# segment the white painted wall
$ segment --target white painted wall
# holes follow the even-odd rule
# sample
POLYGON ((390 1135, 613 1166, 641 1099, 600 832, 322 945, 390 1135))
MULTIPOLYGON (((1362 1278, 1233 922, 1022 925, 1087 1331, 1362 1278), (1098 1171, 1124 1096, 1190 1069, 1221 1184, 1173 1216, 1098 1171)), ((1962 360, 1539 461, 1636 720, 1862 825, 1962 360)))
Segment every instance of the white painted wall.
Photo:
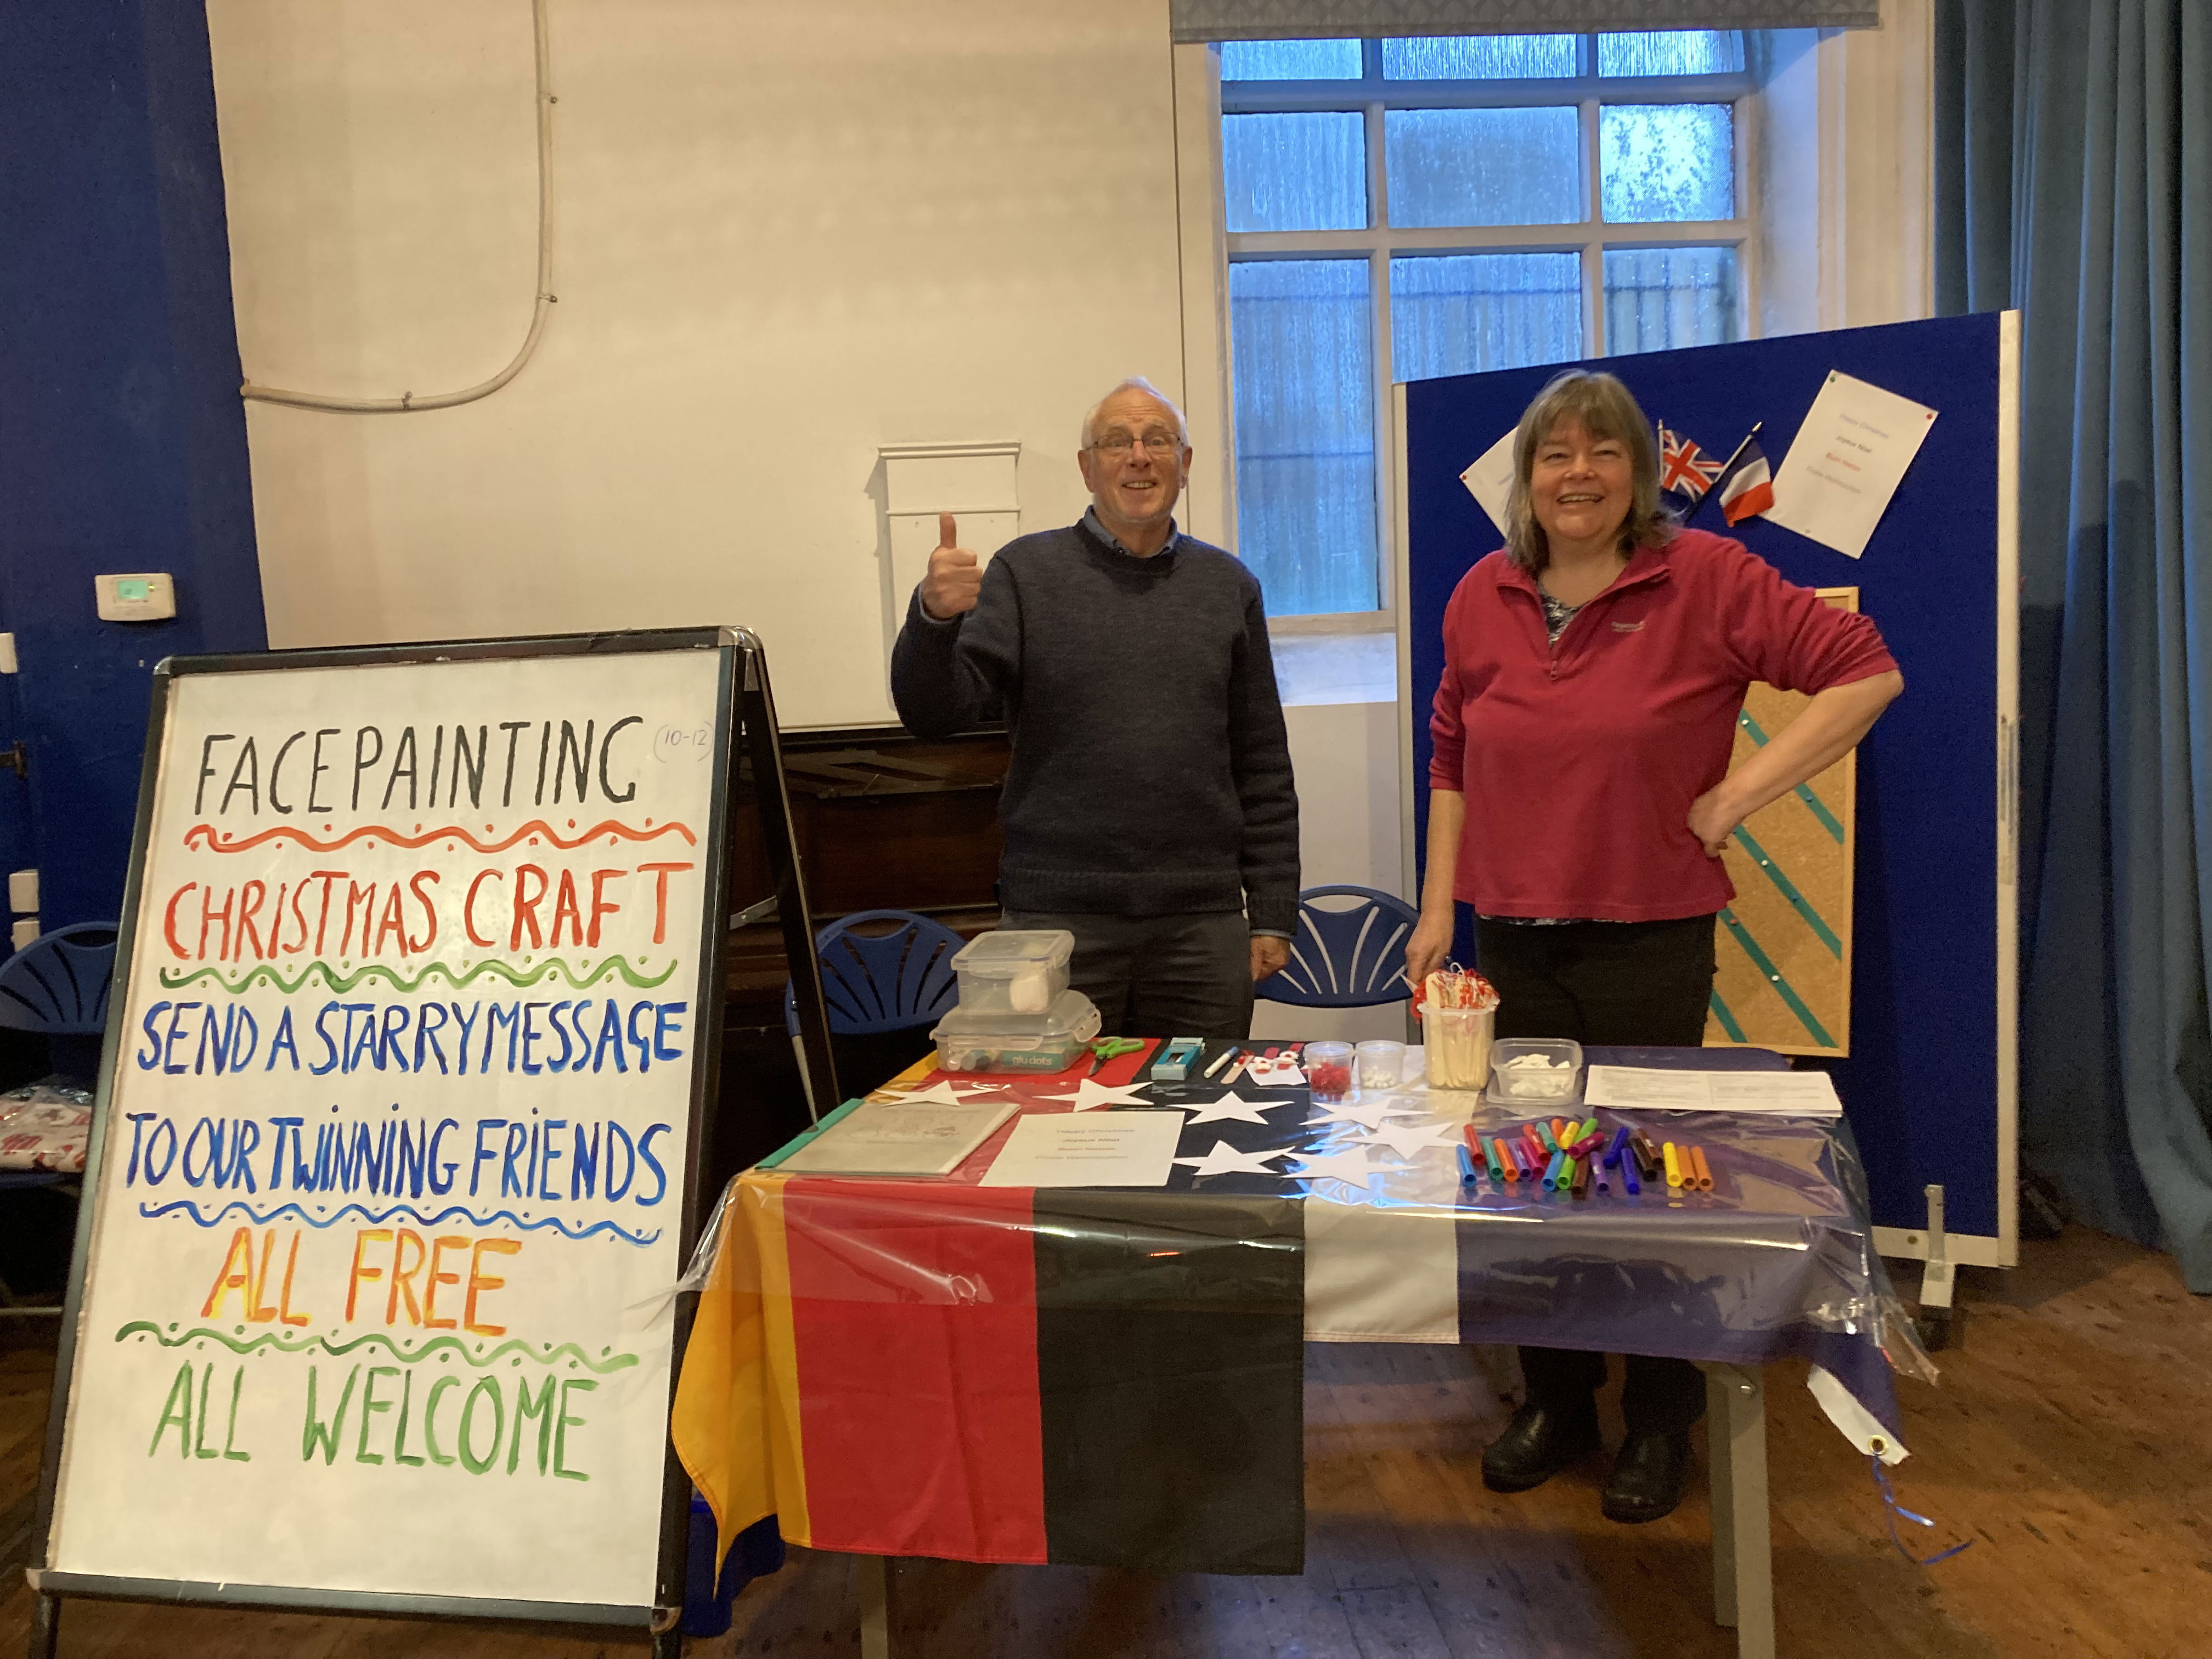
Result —
MULTIPOLYGON (((1018 440, 1024 526, 1069 522, 1084 504, 1072 452, 1080 410, 1121 374, 1142 372, 1189 401, 1199 457, 1184 522, 1223 537, 1227 438, 1208 64, 1191 48, 1173 71, 1164 1, 889 0, 552 0, 556 307, 538 356, 513 385, 483 402, 441 413, 357 416, 248 404, 257 516, 272 644, 294 645, 734 620, 768 639, 783 718, 797 726, 882 720, 885 572, 874 451, 883 443, 1018 440)), ((535 228, 528 0, 209 0, 241 352, 252 380, 341 395, 386 396, 472 385, 508 360, 529 319, 535 228)), ((1927 0, 1893 0, 1883 31, 1804 38, 1784 58, 1763 123, 1763 331, 1893 320, 1927 311, 1927 0)), ((1285 663, 1285 678, 1323 685, 1289 714, 1304 806, 1307 877, 1407 890, 1395 820, 1398 708, 1351 667, 1285 663)))
MULTIPOLYGON (((1164 0, 939 0, 927 6, 872 0, 551 0, 556 306, 535 361, 501 392, 453 411, 356 416, 248 404, 256 513, 272 645, 738 621, 764 635, 786 721, 819 725, 884 720, 882 541, 873 476, 879 443, 1018 439, 1024 523, 1068 523, 1085 503, 1073 455, 1082 409, 1129 372, 1179 391, 1182 358, 1173 103, 1164 0)), ((209 0, 241 354, 251 380, 343 396, 391 396, 471 386, 507 362, 529 320, 535 236, 531 15, 527 0, 209 0)))

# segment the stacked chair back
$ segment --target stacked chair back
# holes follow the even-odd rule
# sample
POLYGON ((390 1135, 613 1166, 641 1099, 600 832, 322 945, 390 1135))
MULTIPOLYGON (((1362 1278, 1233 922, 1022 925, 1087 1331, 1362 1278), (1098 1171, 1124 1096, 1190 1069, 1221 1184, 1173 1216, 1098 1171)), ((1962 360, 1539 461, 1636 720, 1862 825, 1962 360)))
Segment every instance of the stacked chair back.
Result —
MULTIPOLYGON (((878 1034, 933 1024, 957 1003, 957 979, 951 959, 967 942, 941 923, 913 913, 888 909, 854 913, 825 927, 815 936, 824 995, 832 1032, 851 1036, 878 1034), (855 927, 894 923, 889 932, 863 933, 855 927)), ((786 1029, 795 1036, 798 1030, 794 997, 787 984, 785 1000, 786 1029)))
POLYGON ((54 1036, 100 1036, 105 1030, 118 930, 115 924, 81 923, 45 933, 0 965, 0 1026, 54 1036))
POLYGON ((1407 1000, 1412 995, 1404 976, 1404 946, 1419 917, 1413 908, 1393 895, 1357 885, 1330 885, 1305 889, 1300 895, 1298 927, 1286 967, 1254 988, 1257 999, 1307 1007, 1356 1007, 1407 1000), (1352 901, 1328 908, 1320 901, 1352 901))

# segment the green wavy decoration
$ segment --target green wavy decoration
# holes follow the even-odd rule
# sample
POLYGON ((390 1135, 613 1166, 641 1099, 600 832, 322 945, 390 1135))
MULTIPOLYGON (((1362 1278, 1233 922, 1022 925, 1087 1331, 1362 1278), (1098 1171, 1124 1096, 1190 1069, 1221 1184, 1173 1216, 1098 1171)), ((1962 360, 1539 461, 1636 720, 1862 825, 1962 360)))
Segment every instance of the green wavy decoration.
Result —
POLYGON ((180 989, 210 978, 228 992, 241 993, 264 982, 288 994, 296 994, 319 972, 326 988, 343 994, 370 977, 384 979, 402 993, 416 992, 434 975, 445 978, 456 990, 486 975, 497 975, 516 988, 531 988, 558 970, 574 989, 586 989, 613 973, 634 988, 653 988, 665 983, 678 965, 673 959, 658 975, 640 975, 622 957, 609 957, 586 972, 556 958, 523 974, 501 960, 487 961, 458 975, 445 963, 429 963, 411 980, 380 963, 366 964, 349 975, 338 974, 330 964, 319 960, 306 965, 289 981, 270 963, 256 966, 234 983, 215 965, 179 974, 163 968, 157 975, 163 988, 180 989))
POLYGON ((414 1364, 442 1349, 451 1349, 471 1366, 487 1368, 513 1352, 548 1365, 563 1358, 572 1358, 596 1374, 604 1375, 636 1365, 640 1361, 635 1354, 616 1354, 594 1362, 573 1341, 540 1349, 518 1339, 509 1340, 487 1353, 471 1354, 465 1343, 454 1337, 435 1337, 410 1351, 396 1345, 386 1333, 371 1332, 346 1342, 334 1343, 326 1337, 310 1337, 288 1341, 274 1331, 243 1340, 210 1328, 197 1328, 171 1338, 152 1322, 135 1321, 124 1325, 115 1335, 118 1343, 134 1334, 150 1334, 164 1348, 174 1348, 196 1340, 211 1340, 242 1356, 264 1347, 286 1354, 316 1350, 341 1358, 366 1345, 381 1345, 400 1363, 414 1364))

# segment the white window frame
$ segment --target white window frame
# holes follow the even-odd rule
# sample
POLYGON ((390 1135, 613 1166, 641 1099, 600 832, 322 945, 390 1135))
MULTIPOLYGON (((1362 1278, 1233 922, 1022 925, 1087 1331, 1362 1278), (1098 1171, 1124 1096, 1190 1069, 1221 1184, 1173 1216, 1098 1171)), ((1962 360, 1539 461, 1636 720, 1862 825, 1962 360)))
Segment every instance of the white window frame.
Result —
POLYGON ((1175 48, 1179 200, 1183 247, 1186 386, 1194 431, 1216 433, 1218 471, 1194 476, 1191 518, 1195 532, 1232 550, 1236 547, 1236 465, 1227 272, 1232 260, 1364 257, 1369 263, 1379 606, 1376 611, 1270 617, 1274 634, 1382 633, 1396 628, 1390 553, 1396 524, 1390 259, 1405 255, 1569 251, 1581 257, 1584 356, 1606 356, 1602 258, 1607 250, 1726 246, 1737 252, 1736 339, 1756 337, 1760 318, 1759 107, 1752 40, 1746 38, 1746 70, 1723 75, 1601 78, 1596 72, 1596 34, 1578 34, 1575 77, 1455 82, 1383 80, 1380 40, 1363 40, 1360 80, 1250 82, 1224 98, 1218 46, 1187 46, 1175 48), (1575 106, 1580 118, 1584 217, 1561 224, 1402 229, 1389 227, 1384 135, 1386 108, 1575 106), (1365 120, 1369 228, 1357 230, 1229 234, 1224 209, 1220 134, 1223 114, 1279 112, 1360 112, 1365 120), (1603 104, 1729 104, 1733 109, 1735 216, 1728 220, 1610 224, 1601 219, 1599 119, 1603 104))

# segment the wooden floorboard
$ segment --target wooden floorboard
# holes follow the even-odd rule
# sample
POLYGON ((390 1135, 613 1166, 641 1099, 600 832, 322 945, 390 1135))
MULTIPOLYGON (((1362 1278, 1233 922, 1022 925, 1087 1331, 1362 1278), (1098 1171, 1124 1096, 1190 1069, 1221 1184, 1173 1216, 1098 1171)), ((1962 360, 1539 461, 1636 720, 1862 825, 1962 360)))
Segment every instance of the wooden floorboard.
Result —
MULTIPOLYGON (((1911 1565, 1892 1547, 1867 1468, 1819 1414, 1796 1365, 1770 1371, 1769 1420, 1778 1649, 1790 1659, 2154 1659, 2212 1651, 2212 1303, 2185 1293, 2168 1259, 2080 1230, 2057 1242, 2026 1244, 2020 1270, 1962 1272, 1957 1348, 1941 1358, 1941 1385, 1904 1384, 1911 1457, 1894 1474, 1903 1501, 1939 1521, 1907 1540, 1921 1553, 1970 1535, 1974 1547, 1931 1569, 1911 1565)), ((1701 1482, 1678 1514, 1647 1528, 1620 1528, 1597 1514, 1606 1462, 1599 1457, 1532 1493, 1502 1498, 1480 1486, 1479 1450, 1508 1412, 1471 1351, 1431 1346, 1314 1345, 1307 1369, 1308 1564, 1300 1577, 1160 1577, 1079 1569, 994 1568, 925 1560, 896 1565, 893 1616, 899 1659, 1729 1659, 1734 1636, 1712 1624, 1709 1510, 1701 1482)), ((640 1659, 641 1639, 575 1629, 458 1626, 80 1601, 64 1610, 64 1659, 640 1659)), ((787 1570, 746 1589, 727 1636, 690 1644, 694 1659, 836 1659, 859 1651, 850 1560, 795 1549, 787 1570)), ((52 1359, 50 1325, 0 1321, 0 1566, 27 1558, 52 1359)), ((0 1656, 23 1650, 32 1600, 12 1569, 0 1605, 0 1656)))

